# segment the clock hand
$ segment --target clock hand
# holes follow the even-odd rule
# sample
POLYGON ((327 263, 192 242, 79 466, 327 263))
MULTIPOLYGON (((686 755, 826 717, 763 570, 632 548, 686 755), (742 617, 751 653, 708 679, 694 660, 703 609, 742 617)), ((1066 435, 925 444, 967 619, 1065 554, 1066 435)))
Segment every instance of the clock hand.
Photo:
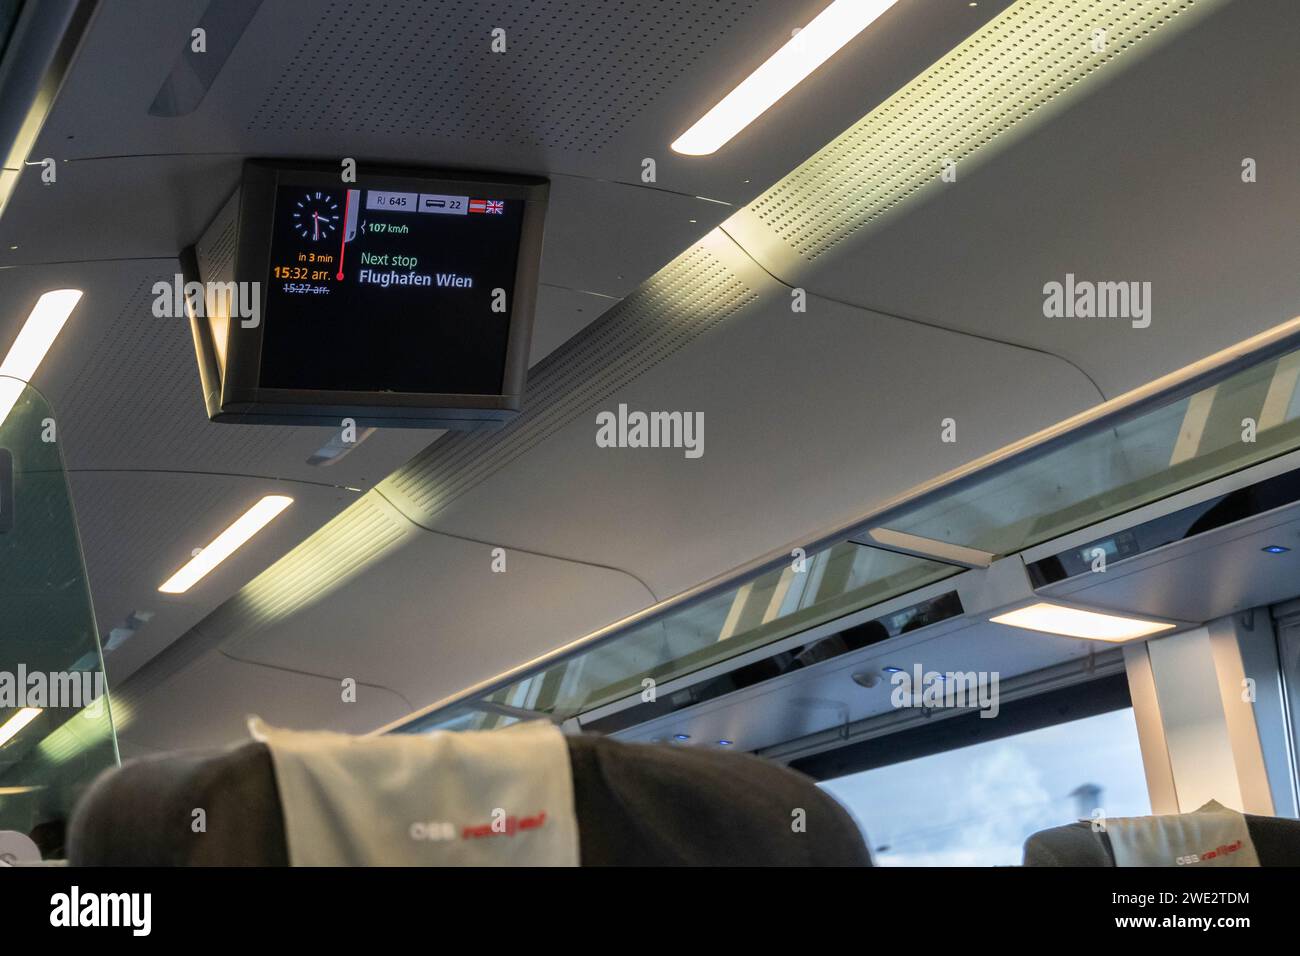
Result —
MULTIPOLYGON (((344 261, 346 245, 348 238, 347 230, 348 216, 350 209, 352 190, 345 191, 345 208, 343 220, 343 229, 341 230, 341 237, 339 257, 339 267, 336 277, 339 282, 343 281, 344 277, 343 265, 344 261)), ((358 190, 358 198, 360 194, 358 190)))

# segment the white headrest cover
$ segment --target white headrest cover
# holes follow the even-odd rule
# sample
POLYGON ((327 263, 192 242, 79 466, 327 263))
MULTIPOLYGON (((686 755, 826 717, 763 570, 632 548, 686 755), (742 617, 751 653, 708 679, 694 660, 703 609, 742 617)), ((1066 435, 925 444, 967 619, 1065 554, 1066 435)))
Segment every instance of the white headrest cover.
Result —
POLYGON ((1211 801, 1193 813, 1109 819, 1106 824, 1117 866, 1203 866, 1252 867, 1260 865, 1244 816, 1238 812, 1211 801))
POLYGON ((580 860, 569 751, 561 731, 546 721, 530 721, 495 731, 371 737, 274 729, 251 717, 249 724, 252 735, 269 746, 281 801, 290 863, 299 866, 376 865, 471 866, 576 866, 580 860))

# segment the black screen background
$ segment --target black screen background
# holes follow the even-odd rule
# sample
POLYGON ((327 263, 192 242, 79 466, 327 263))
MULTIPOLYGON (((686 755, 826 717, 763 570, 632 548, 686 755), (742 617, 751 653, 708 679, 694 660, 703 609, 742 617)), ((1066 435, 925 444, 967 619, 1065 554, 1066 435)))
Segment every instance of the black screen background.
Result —
MULTIPOLYGON (((334 278, 345 221, 331 241, 313 242, 294 233, 292 213, 305 194, 328 194, 343 213, 346 188, 282 184, 278 186, 266 287, 259 386, 263 388, 495 395, 502 389, 524 205, 524 200, 504 199, 504 214, 447 215, 365 209, 367 186, 359 182, 358 236, 345 247, 342 283, 334 278), (361 264, 361 252, 398 254, 418 257, 417 273, 449 272, 473 277, 473 289, 359 284, 359 270, 408 272, 409 268, 361 264), (275 277, 276 265, 327 269, 328 280, 286 280, 275 277), (375 234, 361 227, 373 222, 404 224, 411 230, 407 235, 375 234), (333 265, 315 266, 298 262, 299 253, 327 252, 335 256, 333 265), (505 289, 507 311, 492 312, 493 289, 505 289), (324 294, 285 292, 292 285, 329 288, 324 294)), ((400 188, 418 193, 422 183, 400 188)))

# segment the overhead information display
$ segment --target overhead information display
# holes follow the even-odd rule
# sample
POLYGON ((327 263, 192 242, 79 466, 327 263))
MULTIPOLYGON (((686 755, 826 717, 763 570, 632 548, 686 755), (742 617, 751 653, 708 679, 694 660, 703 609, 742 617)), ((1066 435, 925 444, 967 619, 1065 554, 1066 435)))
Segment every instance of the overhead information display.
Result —
POLYGON ((493 395, 502 391, 525 201, 484 193, 448 194, 396 189, 330 188, 281 180, 276 189, 258 386, 262 388, 493 395))
POLYGON ((351 170, 319 161, 247 160, 238 188, 192 247, 181 253, 188 302, 205 405, 211 421, 274 424, 472 429, 498 426, 519 414, 523 400, 550 184, 539 177, 362 164, 351 170))

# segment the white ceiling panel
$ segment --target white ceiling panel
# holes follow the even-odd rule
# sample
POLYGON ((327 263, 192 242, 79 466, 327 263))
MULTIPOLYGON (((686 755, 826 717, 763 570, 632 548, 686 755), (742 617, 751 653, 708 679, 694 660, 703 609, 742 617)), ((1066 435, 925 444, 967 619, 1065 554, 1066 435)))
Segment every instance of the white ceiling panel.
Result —
POLYGON ((595 293, 571 290, 544 284, 538 288, 535 319, 530 348, 529 367, 535 365, 613 306, 619 299, 595 293))
POLYGON ((125 751, 137 754, 187 747, 221 747, 249 740, 246 717, 256 714, 272 725, 306 730, 327 727, 343 732, 361 733, 408 712, 407 702, 387 688, 358 685, 355 701, 344 701, 340 681, 331 676, 317 676, 250 664, 215 653, 193 662, 172 676, 171 680, 154 688, 146 700, 134 700, 128 695, 111 699, 115 728, 125 751))
POLYGON ((619 571, 508 549, 504 573, 493 571, 493 546, 421 531, 406 536, 401 544, 314 603, 275 622, 275 627, 251 630, 221 649, 241 659, 320 674, 346 676, 392 688, 420 707, 652 603, 651 596, 640 582, 619 571))
POLYGON ((355 493, 302 483, 233 476, 128 472, 73 472, 70 482, 95 613, 103 641, 134 612, 149 612, 155 616, 122 646, 105 656, 110 680, 120 682, 219 606, 232 594, 358 497, 355 493), (156 588, 256 502, 268 494, 290 495, 295 502, 245 545, 183 595, 162 594, 156 588))
POLYGON ((0 224, 0 266, 153 258, 174 260, 184 248, 196 241, 237 186, 243 159, 226 155, 109 158, 58 164, 55 182, 44 184, 38 166, 28 166, 17 184, 0 224))
MULTIPOLYGON (((809 262, 748 211, 726 228, 782 280, 854 304, 1051 351, 1079 365, 1101 384, 1108 398, 1300 314, 1300 189, 1293 169, 1300 150, 1300 125, 1290 120, 1300 109, 1300 60, 1294 53, 1300 10, 1292 0, 1253 0, 1209 5, 1206 15, 1138 59, 1116 61, 1065 112, 1023 123, 1023 135, 995 141, 990 155, 959 167, 956 183, 934 182, 906 204, 809 262), (1134 329, 1125 319, 1045 318, 1043 286, 1071 273, 1080 280, 1151 282, 1151 327, 1134 329), (1242 182, 1242 162, 1249 157, 1258 163, 1258 182, 1242 182)), ((917 110, 942 106, 921 98, 917 110)))
POLYGON ((1076 369, 1050 356, 915 324, 811 297, 807 313, 794 313, 787 292, 737 259, 736 266, 764 297, 592 406, 442 508, 412 490, 404 496, 383 492, 412 514, 435 512, 432 527, 455 533, 633 570, 663 598, 904 491, 916 484, 1097 403, 1098 392, 1076 369), (621 402, 633 410, 704 414, 703 457, 689 460, 681 449, 597 448, 597 410, 616 411, 621 402), (957 442, 941 441, 942 419, 955 418, 957 442))

